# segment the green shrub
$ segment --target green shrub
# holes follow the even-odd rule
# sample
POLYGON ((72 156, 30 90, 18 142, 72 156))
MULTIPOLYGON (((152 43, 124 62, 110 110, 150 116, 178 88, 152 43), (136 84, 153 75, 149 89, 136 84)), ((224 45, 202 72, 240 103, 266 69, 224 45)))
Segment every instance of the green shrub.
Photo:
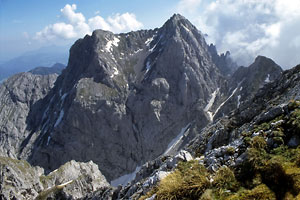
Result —
POLYGON ((288 105, 289 110, 293 110, 300 107, 300 101, 296 100, 290 100, 289 104, 288 105))
POLYGON ((251 190, 242 190, 236 194, 227 198, 229 200, 276 200, 276 197, 273 191, 272 191, 264 184, 262 184, 256 187, 251 190))
POLYGON ((267 145, 265 139, 263 137, 259 136, 255 136, 254 138, 253 136, 251 143, 251 147, 257 149, 265 149, 267 145))
POLYGON ((233 147, 229 147, 226 149, 226 153, 229 155, 234 155, 235 151, 235 148, 233 147))
POLYGON ((159 185, 156 193, 157 197, 155 198, 164 200, 165 199, 197 199, 203 194, 206 189, 210 187, 210 183, 208 179, 208 173, 204 166, 197 163, 197 161, 184 162, 179 163, 177 169, 172 173, 163 179, 161 181, 159 185))
POLYGON ((213 179, 214 179, 213 183, 212 183, 215 188, 236 191, 238 190, 239 185, 232 170, 226 166, 223 166, 217 171, 213 179))
POLYGON ((296 109, 295 111, 291 113, 290 118, 288 122, 288 126, 289 125, 294 129, 296 130, 294 131, 296 134, 300 134, 300 109, 296 109))

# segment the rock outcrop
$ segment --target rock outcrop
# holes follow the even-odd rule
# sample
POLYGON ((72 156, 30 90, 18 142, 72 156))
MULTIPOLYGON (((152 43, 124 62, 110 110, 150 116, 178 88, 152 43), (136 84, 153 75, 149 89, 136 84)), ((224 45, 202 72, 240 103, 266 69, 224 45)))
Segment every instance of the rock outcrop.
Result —
POLYGON ((55 81, 58 76, 57 74, 52 74, 44 76, 40 75, 35 75, 28 72, 26 73, 22 73, 12 76, 0 85, 0 124, 0 156, 8 156, 12 158, 18 158, 22 153, 23 149, 29 141, 29 138, 32 136, 31 127, 35 121, 35 115, 29 114, 40 110, 34 110, 33 105, 39 105, 41 101, 48 93, 53 86, 55 81))
POLYGON ((1 174, 0 183, 0 199, 17 199, 21 200, 34 199, 79 199, 85 197, 86 194, 101 190, 109 186, 109 184, 99 170, 97 165, 91 161, 87 163, 83 163, 72 161, 65 164, 56 170, 47 175, 44 175, 44 170, 39 167, 32 167, 30 164, 23 160, 17 160, 6 157, 0 157, 0 170, 1 174))

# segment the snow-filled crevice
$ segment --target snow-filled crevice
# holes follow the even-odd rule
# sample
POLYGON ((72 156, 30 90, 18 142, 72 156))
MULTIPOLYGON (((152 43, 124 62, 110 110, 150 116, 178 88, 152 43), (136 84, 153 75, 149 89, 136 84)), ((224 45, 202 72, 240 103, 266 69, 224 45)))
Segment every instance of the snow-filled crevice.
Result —
POLYGON ((145 43, 146 47, 147 45, 148 47, 153 40, 156 35, 155 35, 151 37, 146 40, 145 43))
POLYGON ((115 179, 111 181, 111 185, 115 187, 119 186, 120 185, 124 186, 131 181, 135 179, 137 172, 139 172, 141 168, 141 166, 137 166, 134 172, 126 174, 115 179))
POLYGON ((213 119, 214 117, 226 102, 235 94, 238 88, 239 87, 235 88, 231 94, 225 101, 220 104, 220 105, 216 110, 212 117, 213 119))
POLYGON ((219 91, 219 88, 217 88, 211 95, 211 97, 208 103, 204 109, 205 113, 206 111, 209 116, 211 122, 213 119, 212 112, 210 110, 215 101, 216 96, 219 91))
POLYGON ((184 135, 189 129, 191 125, 191 123, 189 123, 184 127, 182 128, 180 132, 168 145, 167 149, 164 153, 164 155, 166 155, 170 153, 177 145, 180 142, 184 135))

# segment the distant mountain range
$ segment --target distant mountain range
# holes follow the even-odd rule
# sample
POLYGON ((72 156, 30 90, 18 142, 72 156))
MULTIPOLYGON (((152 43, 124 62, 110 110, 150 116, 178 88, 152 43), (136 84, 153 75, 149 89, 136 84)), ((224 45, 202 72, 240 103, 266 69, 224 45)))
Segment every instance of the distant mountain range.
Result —
POLYGON ((43 66, 37 67, 29 71, 30 73, 38 75, 43 75, 56 74, 60 75, 62 71, 66 66, 60 63, 57 63, 52 66, 50 67, 41 67, 43 66))
POLYGON ((69 51, 68 53, 68 47, 48 46, 50 47, 44 47, 34 51, 28 52, 18 57, 14 58, 10 60, 1 62, 0 67, 0 81, 7 78, 12 75, 17 73, 24 72, 28 71, 36 67, 41 66, 46 67, 50 67, 56 63, 61 63, 65 65, 67 64, 69 51))

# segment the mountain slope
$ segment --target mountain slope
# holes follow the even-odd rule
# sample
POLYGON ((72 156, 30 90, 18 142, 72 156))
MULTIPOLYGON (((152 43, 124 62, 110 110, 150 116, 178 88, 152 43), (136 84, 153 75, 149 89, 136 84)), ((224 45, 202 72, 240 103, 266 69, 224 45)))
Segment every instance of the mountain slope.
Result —
POLYGON ((43 106, 46 118, 41 120, 34 132, 40 133, 32 150, 32 154, 29 159, 31 163, 42 166, 48 169, 54 169, 71 159, 82 161, 87 161, 91 159, 98 164, 100 169, 109 181, 127 172, 134 171, 137 166, 164 153, 172 139, 180 133, 181 129, 196 120, 201 128, 208 122, 206 114, 202 111, 208 100, 208 94, 215 90, 223 79, 212 61, 203 36, 190 22, 180 15, 175 15, 159 29, 115 35, 109 32, 99 30, 75 43, 70 50, 70 57, 68 66, 56 83, 52 91, 44 101, 43 106))
POLYGON ((300 112, 300 64, 292 69, 284 71, 275 81, 265 85, 250 99, 241 103, 240 108, 235 110, 228 116, 223 117, 199 131, 195 138, 180 152, 175 156, 161 156, 154 160, 146 163, 137 173, 137 177, 129 184, 120 188, 111 188, 111 192, 106 194, 96 192, 87 196, 91 198, 110 198, 112 193, 120 199, 168 199, 172 198, 183 199, 224 199, 228 198, 237 199, 289 199, 299 198, 300 192, 298 180, 300 172, 299 158, 300 152, 299 126, 300 112))
POLYGON ((231 76, 227 78, 227 82, 213 93, 215 97, 211 105, 209 110, 211 118, 215 120, 223 116, 228 115, 232 111, 240 107, 241 103, 248 100, 253 98, 257 91, 265 85, 270 83, 277 79, 281 75, 282 71, 281 67, 279 66, 272 60, 263 56, 258 56, 252 64, 248 67, 239 67, 231 76))

